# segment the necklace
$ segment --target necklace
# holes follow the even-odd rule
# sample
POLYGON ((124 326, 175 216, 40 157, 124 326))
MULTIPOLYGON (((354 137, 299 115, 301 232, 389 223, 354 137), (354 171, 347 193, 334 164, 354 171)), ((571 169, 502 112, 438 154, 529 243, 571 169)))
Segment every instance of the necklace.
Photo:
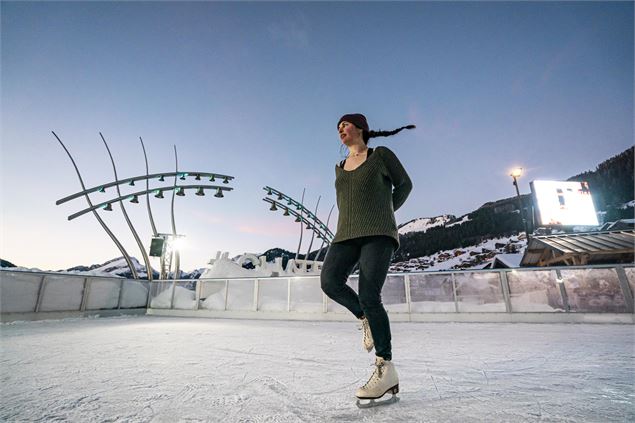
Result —
POLYGON ((352 154, 349 154, 349 157, 356 157, 362 154, 368 150, 368 149, 367 147, 364 151, 352 154))

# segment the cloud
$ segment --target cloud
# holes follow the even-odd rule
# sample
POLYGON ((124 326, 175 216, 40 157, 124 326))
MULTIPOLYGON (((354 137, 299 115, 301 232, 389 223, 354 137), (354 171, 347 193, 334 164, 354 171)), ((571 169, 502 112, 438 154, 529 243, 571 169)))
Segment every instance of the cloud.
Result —
POLYGON ((297 14, 294 18, 289 17, 283 21, 270 24, 267 29, 270 36, 274 41, 280 42, 287 47, 291 48, 306 49, 309 45, 309 40, 308 25, 306 17, 301 14, 297 14))

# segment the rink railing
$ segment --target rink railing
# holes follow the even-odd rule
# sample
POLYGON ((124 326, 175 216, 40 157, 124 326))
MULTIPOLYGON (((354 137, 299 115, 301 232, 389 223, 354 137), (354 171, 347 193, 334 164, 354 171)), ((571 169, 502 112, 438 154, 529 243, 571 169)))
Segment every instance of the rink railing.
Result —
POLYGON ((68 274, 53 272, 14 271, 1 269, 0 274, 0 316, 2 321, 23 320, 46 318, 58 318, 95 315, 145 314, 149 301, 150 287, 149 281, 110 277, 104 277, 68 274))
MULTIPOLYGON (((54 316, 138 314, 266 319, 347 320, 353 319, 349 312, 322 293, 319 275, 273 277, 151 281, 42 272, 0 270, 0 314, 3 321, 54 316)), ((493 321, 544 322, 601 322, 634 323, 635 266, 629 264, 564 267, 397 273, 388 274, 382 293, 383 302, 393 321, 493 321)), ((356 291, 359 275, 352 275, 347 282, 356 291)))
MULTIPOLYGON (((397 273, 388 274, 382 293, 383 302, 393 321, 481 321, 504 322, 596 322, 635 323, 633 293, 635 289, 635 267, 628 265, 603 265, 560 267, 397 273)), ((246 277, 152 282, 148 314, 159 315, 295 320, 351 320, 351 314, 321 291, 319 275, 250 278, 246 277)), ((357 291, 359 275, 349 277, 348 284, 357 291)))

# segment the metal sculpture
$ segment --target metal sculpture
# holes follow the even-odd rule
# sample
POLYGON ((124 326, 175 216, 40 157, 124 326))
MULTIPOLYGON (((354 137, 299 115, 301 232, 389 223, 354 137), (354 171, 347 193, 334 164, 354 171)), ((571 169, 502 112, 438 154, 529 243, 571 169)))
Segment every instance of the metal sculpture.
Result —
MULTIPOLYGON (((195 176, 195 180, 200 181, 202 177, 209 178, 209 182, 214 182, 217 178, 222 179, 224 185, 235 177, 209 172, 183 172, 178 170, 178 159, 176 155, 176 146, 174 146, 176 165, 176 172, 149 174, 147 156, 143 141, 140 137, 146 168, 145 175, 122 179, 118 179, 115 162, 105 138, 99 133, 110 157, 115 177, 115 181, 95 186, 90 188, 86 188, 78 168, 71 154, 58 136, 52 131, 55 137, 62 146, 69 157, 75 169, 81 184, 82 191, 72 194, 57 201, 55 205, 59 205, 84 195, 89 207, 68 216, 68 220, 72 220, 84 214, 91 212, 116 245, 124 257, 134 279, 139 279, 137 271, 132 262, 131 258, 121 243, 103 221, 97 212, 99 210, 112 211, 112 204, 119 203, 125 219, 141 251, 146 267, 149 281, 153 279, 153 272, 145 249, 129 217, 123 204, 124 199, 134 204, 139 202, 138 197, 145 195, 147 200, 147 208, 154 238, 161 237, 165 240, 169 237, 176 238, 181 237, 176 232, 174 208, 175 195, 184 196, 186 190, 196 190, 196 196, 204 196, 207 189, 213 189, 217 191, 214 197, 220 198, 224 197, 223 191, 232 191, 234 188, 217 185, 198 184, 190 185, 177 185, 178 179, 185 180, 187 176, 195 176), (154 193, 156 198, 163 198, 163 192, 172 191, 171 217, 172 225, 172 234, 159 234, 156 229, 150 206, 149 194, 154 193), (116 187, 117 197, 94 205, 88 194, 99 192, 103 193, 110 187, 116 187), (136 181, 145 181, 147 189, 129 194, 122 195, 120 185, 126 184, 134 187, 136 181), (171 175, 175 177, 173 186, 165 186, 158 188, 150 188, 150 180, 156 179, 161 182, 171 175)), ((161 267, 160 278, 165 278, 165 247, 161 254, 161 267)), ((178 251, 176 251, 176 268, 175 275, 179 273, 180 259, 178 251)))
MULTIPOLYGON (((308 229, 312 230, 312 236, 306 256, 307 260, 315 235, 318 239, 322 239, 322 243, 316 256, 314 262, 319 258, 325 243, 329 246, 335 235, 329 230, 328 225, 334 206, 332 206, 325 225, 317 216, 317 212, 320 200, 320 198, 318 198, 314 213, 309 210, 303 205, 305 190, 303 190, 302 201, 299 202, 290 197, 278 190, 269 186, 266 186, 262 188, 266 191, 268 196, 277 195, 277 200, 267 197, 262 200, 271 204, 270 211, 275 211, 279 208, 283 209, 285 217, 290 215, 296 217, 295 221, 300 223, 301 230, 300 245, 302 241, 303 225, 308 229), (286 200, 286 205, 281 202, 286 200)), ((298 253, 296 253, 296 261, 298 257, 298 253)))

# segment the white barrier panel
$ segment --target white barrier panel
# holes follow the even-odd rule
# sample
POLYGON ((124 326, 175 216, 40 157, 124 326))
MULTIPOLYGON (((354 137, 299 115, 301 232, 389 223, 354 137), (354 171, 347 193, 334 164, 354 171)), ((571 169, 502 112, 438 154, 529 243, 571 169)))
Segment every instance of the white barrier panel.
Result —
POLYGON ((4 313, 19 312, 33 312, 36 310, 38 295, 44 276, 25 272, 0 272, 0 312, 4 313))
POLYGON ((288 301, 288 296, 290 279, 258 279, 258 305, 257 309, 260 311, 287 311, 289 306, 288 301))
POLYGON ((127 308, 135 308, 146 307, 148 299, 149 283, 146 281, 124 280, 122 290, 121 301, 120 308, 126 309, 127 308))
POLYGON ((454 297, 454 288, 452 274, 432 274, 413 274, 409 275, 410 296, 410 303, 411 313, 447 313, 456 311, 456 305, 454 297))
POLYGON ((69 311, 74 310, 79 311, 81 306, 84 293, 85 278, 70 277, 63 275, 58 276, 48 275, 44 278, 44 283, 42 287, 40 307, 37 311, 69 311))
POLYGON ((295 278, 291 279, 290 288, 290 294, 289 307, 290 311, 301 312, 310 312, 319 313, 323 311, 324 300, 324 296, 321 289, 321 283, 319 275, 314 277, 295 278))
POLYGON ((555 271, 551 270, 545 271, 513 271, 507 273, 507 279, 509 283, 511 303, 512 312, 561 312, 565 311, 565 307, 558 284, 555 271))
POLYGON ((629 311, 626 305, 626 301, 619 282, 617 272, 613 269, 575 269, 571 270, 562 270, 561 272, 567 294, 569 306, 571 312, 601 312, 624 313, 629 311))
POLYGON ((90 278, 87 282, 88 295, 85 306, 85 310, 112 309, 117 308, 119 300, 120 289, 122 281, 109 278, 90 278))
POLYGON ((500 276, 498 272, 488 272, 486 273, 460 273, 455 275, 456 287, 456 294, 459 312, 505 312, 506 308, 502 290, 500 276))

